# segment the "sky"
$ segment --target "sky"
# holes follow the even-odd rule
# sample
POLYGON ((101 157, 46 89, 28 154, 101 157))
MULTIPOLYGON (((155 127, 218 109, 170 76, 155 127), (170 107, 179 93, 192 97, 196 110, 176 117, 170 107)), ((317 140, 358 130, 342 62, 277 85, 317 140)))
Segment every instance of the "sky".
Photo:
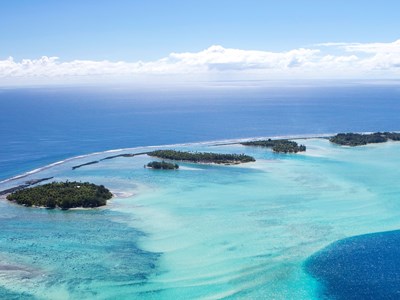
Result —
POLYGON ((400 1, 391 0, 371 1, 350 0, 345 1, 297 0, 276 1, 260 0, 233 1, 217 0, 212 1, 140 0, 82 0, 78 1, 26 0, 10 1, 4 0, 0 6, 0 85, 47 83, 122 81, 130 82, 155 81, 180 81, 255 80, 321 78, 343 79, 350 78, 382 79, 397 78, 400 74, 400 1))

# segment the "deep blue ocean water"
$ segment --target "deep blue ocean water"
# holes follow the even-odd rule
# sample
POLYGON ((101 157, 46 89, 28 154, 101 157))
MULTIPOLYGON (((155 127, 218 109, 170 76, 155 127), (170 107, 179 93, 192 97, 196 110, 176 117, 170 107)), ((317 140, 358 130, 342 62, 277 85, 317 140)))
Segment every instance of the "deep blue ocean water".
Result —
MULTIPOLYGON (((132 198, 116 200, 113 209, 63 212, 20 207, 1 201, 0 271, 10 275, 0 278, 0 296, 4 298, 30 298, 29 289, 45 298, 94 297, 101 291, 101 298, 125 297, 135 291, 135 295, 151 298, 153 293, 171 298, 187 296, 200 297, 231 294, 240 297, 270 295, 311 299, 312 285, 299 268, 305 254, 342 237, 371 232, 377 228, 384 230, 397 228, 397 186, 398 170, 395 159, 399 151, 395 144, 349 149, 332 146, 325 140, 308 140, 308 155, 287 156, 274 154, 262 149, 245 149, 261 160, 255 168, 226 169, 213 166, 186 166, 176 176, 148 172, 142 167, 147 158, 131 162, 114 160, 72 172, 69 164, 60 167, 60 178, 87 178, 106 182, 115 190, 132 192, 132 198), (152 193, 140 195, 141 187, 137 182, 151 187, 152 193), (233 215, 237 224, 230 224, 233 215), (228 256, 233 262, 224 262, 228 256)), ((212 89, 139 91, 105 88, 0 89, 0 180, 70 157, 106 150, 132 147, 266 136, 314 135, 350 131, 400 131, 400 87, 387 85, 339 85, 335 86, 299 86, 268 88, 216 88, 212 89)), ((364 236, 337 242, 312 256, 304 267, 321 285, 321 298, 348 299, 355 295, 372 296, 395 295, 398 266, 391 262, 397 258, 397 231, 390 233, 364 236), (371 281, 377 287, 371 292, 371 281)), ((243 151, 235 146, 227 146, 226 151, 243 151)))
POLYGON ((0 180, 72 156, 113 149, 141 146, 169 144, 264 136, 315 134, 351 131, 400 130, 400 88, 396 86, 385 86, 367 85, 343 86, 298 86, 267 88, 223 88, 187 90, 179 90, 132 91, 127 89, 95 88, 66 88, 4 89, 0 90, 0 180))
POLYGON ((400 230, 395 231, 385 232, 357 236, 341 240, 318 252, 309 259, 306 264, 307 271, 317 278, 319 278, 324 284, 320 294, 321 298, 346 299, 400 299, 400 230))

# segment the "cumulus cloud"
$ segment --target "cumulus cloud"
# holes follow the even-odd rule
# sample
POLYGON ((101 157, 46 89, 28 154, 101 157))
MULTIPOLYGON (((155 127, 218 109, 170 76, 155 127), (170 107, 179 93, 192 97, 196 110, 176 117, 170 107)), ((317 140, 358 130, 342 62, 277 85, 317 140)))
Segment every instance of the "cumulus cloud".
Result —
POLYGON ((183 80, 189 76, 209 76, 214 79, 223 79, 233 75, 240 79, 248 79, 255 78, 259 79, 284 78, 365 78, 393 78, 400 75, 400 40, 389 43, 329 43, 319 44, 306 48, 301 48, 280 52, 261 51, 227 48, 217 45, 212 46, 199 52, 172 53, 166 57, 153 61, 143 62, 77 60, 65 61, 57 57, 50 57, 44 56, 37 59, 24 59, 18 62, 11 57, 0 61, 0 82, 17 82, 22 79, 26 81, 35 79, 45 83, 54 80, 95 80, 99 78, 123 78, 134 81, 143 76, 165 76, 173 75, 177 78, 183 80))
POLYGON ((400 40, 395 40, 397 41, 386 43, 330 43, 318 44, 321 46, 335 48, 348 53, 354 53, 361 57, 356 64, 350 65, 349 67, 360 68, 360 71, 372 73, 379 70, 385 70, 387 76, 399 76, 400 60, 400 40))
POLYGON ((221 71, 234 70, 270 69, 283 69, 298 66, 312 58, 312 56, 319 52, 319 50, 313 49, 297 49, 286 52, 280 52, 276 53, 272 52, 248 50, 232 49, 227 49, 221 46, 212 46, 205 50, 194 53, 173 53, 168 57, 168 61, 205 70, 217 70, 221 71))

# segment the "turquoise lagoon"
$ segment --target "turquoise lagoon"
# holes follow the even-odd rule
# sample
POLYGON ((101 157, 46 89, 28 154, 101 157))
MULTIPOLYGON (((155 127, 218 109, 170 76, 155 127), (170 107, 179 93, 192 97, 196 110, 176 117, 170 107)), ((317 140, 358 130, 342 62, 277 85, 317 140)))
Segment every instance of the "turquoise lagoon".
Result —
POLYGON ((2 199, 0 203, 0 258, 0 298, 77 299, 87 298, 106 299, 316 299, 321 297, 322 283, 305 272, 304 265, 308 258, 333 242, 356 235, 399 229, 400 225, 399 179, 400 169, 397 162, 400 155, 400 143, 391 142, 354 148, 335 146, 325 139, 311 138, 297 141, 307 146, 307 153, 287 155, 273 153, 267 149, 241 146, 237 144, 221 145, 214 143, 175 145, 162 148, 231 153, 246 153, 255 157, 257 162, 232 166, 180 163, 180 169, 175 171, 150 170, 142 167, 153 159, 144 155, 131 158, 121 157, 72 170, 72 166, 113 155, 124 153, 141 152, 150 148, 136 148, 93 154, 72 159, 33 172, 24 177, 5 181, 0 184, 0 190, 19 184, 29 179, 55 176, 54 180, 74 180, 89 181, 107 186, 116 194, 106 207, 90 210, 76 210, 64 211, 21 207, 2 199))

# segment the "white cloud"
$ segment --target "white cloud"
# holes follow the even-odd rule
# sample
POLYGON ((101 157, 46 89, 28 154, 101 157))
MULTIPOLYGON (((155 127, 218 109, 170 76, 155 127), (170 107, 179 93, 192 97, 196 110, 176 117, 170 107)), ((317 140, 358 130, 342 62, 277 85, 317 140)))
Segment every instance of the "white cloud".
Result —
POLYGON ((176 63, 201 69, 202 70, 217 70, 221 71, 234 70, 271 69, 281 69, 290 68, 296 66, 300 66, 305 62, 312 58, 313 55, 317 54, 320 50, 310 49, 297 49, 286 52, 280 52, 276 53, 272 52, 248 50, 232 49, 227 49, 220 46, 212 46, 204 51, 193 53, 172 53, 168 58, 169 63, 176 63))
POLYGON ((40 82, 45 83, 69 81, 98 82, 98 80, 117 80, 121 78, 134 82, 143 78, 172 78, 183 81, 189 77, 213 80, 222 80, 227 78, 246 79, 323 78, 394 78, 400 76, 400 40, 390 43, 330 43, 318 44, 308 48, 300 48, 282 52, 274 52, 236 49, 213 46, 198 52, 172 53, 168 56, 155 61, 141 62, 76 60, 70 61, 63 61, 57 57, 50 57, 44 56, 38 59, 24 59, 16 62, 12 57, 0 61, 0 84, 9 83, 40 82))
POLYGON ((400 54, 400 38, 399 40, 389 43, 352 43, 339 45, 344 49, 349 52, 360 52, 376 54, 379 53, 393 53, 400 54))

